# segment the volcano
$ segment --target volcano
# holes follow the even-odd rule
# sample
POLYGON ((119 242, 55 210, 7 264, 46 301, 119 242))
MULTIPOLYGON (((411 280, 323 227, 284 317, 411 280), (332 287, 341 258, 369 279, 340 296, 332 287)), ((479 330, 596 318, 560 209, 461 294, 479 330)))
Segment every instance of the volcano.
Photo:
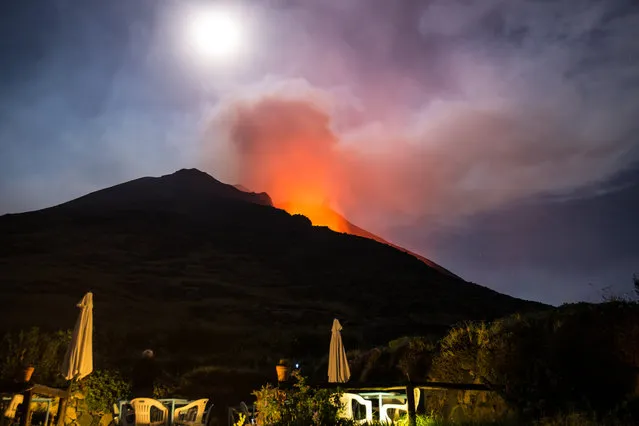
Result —
MULTIPOLYGON (((323 204, 309 207, 308 210, 311 211, 320 218, 320 223, 329 224, 336 224, 336 227, 328 226, 332 230, 370 239, 378 242, 387 245, 411 255, 420 260, 429 266, 444 274, 459 278, 458 276, 429 259, 392 243, 377 235, 355 225, 339 214, 332 209, 327 204, 323 204)), ((289 203, 283 203, 280 207, 287 211, 294 211, 294 208, 289 209, 289 203)), ((239 189, 249 191, 244 186, 235 186, 239 189)))
POLYGON ((367 348, 404 335, 442 334, 453 324, 467 320, 488 320, 517 312, 536 310, 544 305, 511 297, 462 279, 427 260, 390 245, 383 240, 349 223, 349 233, 334 232, 326 227, 312 225, 308 218, 273 207, 268 194, 247 192, 221 182, 203 172, 191 168, 161 177, 146 177, 107 188, 44 210, 0 216, 0 331, 36 326, 46 329, 69 329, 75 322, 75 305, 86 291, 94 292, 94 311, 96 359, 124 364, 147 348, 182 372, 185 366, 212 365, 218 368, 271 372, 278 358, 318 359, 326 354, 332 319, 338 317, 344 326, 343 336, 350 349, 367 348))
POLYGON ((313 226, 309 218, 274 207, 268 194, 251 192, 221 182, 197 169, 185 169, 160 177, 145 177, 107 188, 44 210, 0 216, 0 235, 4 235, 0 251, 0 325, 17 326, 47 312, 53 319, 46 325, 63 324, 77 298, 91 288, 96 296, 96 314, 147 327, 164 321, 163 311, 170 310, 178 323, 207 323, 227 312, 235 320, 232 328, 258 326, 262 314, 272 323, 283 324, 295 319, 294 325, 305 323, 319 326, 337 316, 351 322, 350 330, 386 338, 423 327, 440 328, 462 320, 491 318, 541 305, 516 299, 466 281, 424 257, 411 253, 349 222, 327 207, 326 214, 338 216, 346 225, 347 233, 334 232, 326 227, 313 226))

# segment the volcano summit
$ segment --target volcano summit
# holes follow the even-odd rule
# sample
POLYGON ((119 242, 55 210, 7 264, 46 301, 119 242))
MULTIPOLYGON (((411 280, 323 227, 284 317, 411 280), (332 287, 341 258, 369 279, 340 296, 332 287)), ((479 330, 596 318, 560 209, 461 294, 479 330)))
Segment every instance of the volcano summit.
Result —
POLYGON ((50 328, 65 328, 73 323, 74 305, 82 294, 90 289, 95 295, 96 334, 117 336, 115 346, 128 342, 134 347, 149 348, 193 361, 224 365, 259 366, 281 355, 312 356, 325 353, 327 327, 336 316, 346 324, 345 337, 352 347, 365 347, 403 335, 437 333, 460 321, 489 319, 537 308, 540 304, 520 300, 463 280, 426 259, 421 260, 350 224, 352 235, 313 225, 308 218, 273 207, 268 195, 246 192, 221 182, 195 168, 156 178, 146 177, 104 189, 51 208, 0 217, 0 323, 5 329, 22 328, 27 324, 50 328))

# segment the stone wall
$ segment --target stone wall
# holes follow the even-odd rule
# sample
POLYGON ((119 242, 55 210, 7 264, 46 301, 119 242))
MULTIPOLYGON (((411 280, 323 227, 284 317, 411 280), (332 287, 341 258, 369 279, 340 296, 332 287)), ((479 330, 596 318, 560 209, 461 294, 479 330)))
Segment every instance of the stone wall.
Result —
POLYGON ((460 422, 467 421, 487 422, 496 421, 513 416, 515 414, 505 401, 496 392, 479 391, 438 390, 422 390, 422 408, 418 407, 418 412, 430 414, 435 414, 448 421, 460 422))
POLYGON ((77 391, 72 397, 69 402, 66 414, 65 421, 65 426, 107 426, 114 424, 113 413, 94 413, 90 411, 86 403, 84 395, 77 391))
MULTIPOLYGON (((64 424, 67 426, 108 426, 114 424, 113 413, 93 413, 89 410, 82 393, 78 392, 73 394, 67 406, 64 424)), ((43 424, 46 417, 47 402, 34 402, 32 405, 32 423, 35 425, 43 424)), ((49 420, 49 426, 53 426, 59 405, 59 400, 55 398, 51 405, 49 420)))

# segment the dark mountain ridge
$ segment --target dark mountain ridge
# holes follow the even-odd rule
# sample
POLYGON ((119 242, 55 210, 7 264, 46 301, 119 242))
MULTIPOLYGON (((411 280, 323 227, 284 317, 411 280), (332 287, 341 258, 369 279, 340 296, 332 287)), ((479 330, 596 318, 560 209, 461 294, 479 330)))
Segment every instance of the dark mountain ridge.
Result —
POLYGON ((215 199, 234 200, 269 206, 273 205, 267 193, 257 193, 240 190, 232 185, 222 183, 206 173, 196 169, 182 169, 172 174, 159 177, 144 177, 91 193, 54 207, 60 209, 103 209, 132 210, 141 208, 146 209, 171 210, 179 209, 185 211, 207 202, 215 199))
POLYGON ((543 305, 510 297, 437 270, 409 254, 367 238, 334 232, 324 227, 314 227, 307 218, 271 207, 268 195, 246 193, 196 170, 184 170, 159 178, 143 178, 102 190, 49 209, 0 217, 0 323, 3 330, 23 328, 33 325, 48 328, 72 328, 76 313, 75 304, 86 291, 94 291, 96 336, 102 350, 122 359, 149 347, 183 365, 270 366, 280 356, 314 357, 326 354, 332 318, 339 317, 345 326, 344 335, 349 348, 368 347, 402 335, 440 333, 458 321, 491 319, 515 312, 540 309, 543 305))

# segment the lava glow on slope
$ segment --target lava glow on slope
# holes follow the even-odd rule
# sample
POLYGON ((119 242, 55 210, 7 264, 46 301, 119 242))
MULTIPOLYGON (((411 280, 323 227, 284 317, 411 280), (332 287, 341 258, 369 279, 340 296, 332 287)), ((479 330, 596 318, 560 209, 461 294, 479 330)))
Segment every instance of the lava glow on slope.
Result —
POLYGON ((335 231, 345 232, 349 229, 344 220, 328 206, 328 201, 336 201, 340 183, 336 173, 336 160, 337 138, 330 125, 330 119, 322 106, 304 99, 288 99, 273 95, 254 99, 238 100, 230 104, 218 114, 217 119, 225 128, 237 156, 238 174, 237 179, 247 187, 268 193, 276 207, 283 209, 292 214, 301 214, 308 217, 315 226, 326 226, 335 231))
POLYGON ((275 204, 279 207, 291 214, 300 214, 305 216, 316 226, 325 226, 334 231, 339 232, 348 232, 349 230, 346 221, 339 215, 334 212, 330 207, 323 203, 302 200, 297 200, 285 202, 275 204))

